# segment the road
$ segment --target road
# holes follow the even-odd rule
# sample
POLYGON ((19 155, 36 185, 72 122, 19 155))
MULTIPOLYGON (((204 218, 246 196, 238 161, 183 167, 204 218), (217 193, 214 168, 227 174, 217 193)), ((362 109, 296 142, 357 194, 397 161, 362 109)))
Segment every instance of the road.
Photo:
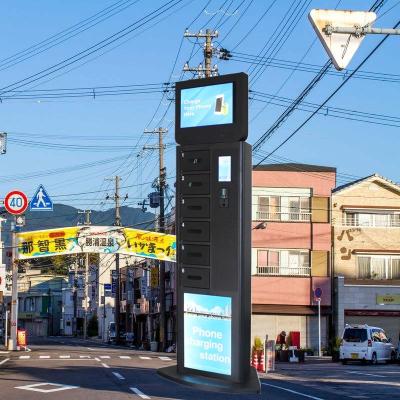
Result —
POLYGON ((94 342, 77 339, 57 338, 50 338, 31 345, 32 352, 0 352, 0 398, 10 400, 41 400, 45 399, 104 400, 136 399, 213 400, 237 399, 252 400, 294 400, 369 399, 400 399, 400 365, 361 366, 356 364, 344 366, 328 362, 308 362, 302 365, 280 364, 274 374, 261 374, 262 390, 261 395, 236 395, 205 392, 170 382, 157 375, 156 370, 161 367, 175 364, 175 355, 135 351, 130 349, 109 346, 94 342))

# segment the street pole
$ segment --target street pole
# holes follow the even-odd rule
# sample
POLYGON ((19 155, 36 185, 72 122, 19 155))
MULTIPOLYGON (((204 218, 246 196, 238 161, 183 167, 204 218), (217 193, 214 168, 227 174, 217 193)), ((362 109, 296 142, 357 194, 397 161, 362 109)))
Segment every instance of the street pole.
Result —
POLYGON ((205 33, 201 31, 197 33, 191 33, 187 30, 184 34, 184 37, 200 39, 200 38, 205 39, 204 48, 203 55, 204 53, 204 64, 205 65, 201 64, 197 67, 191 67, 186 63, 183 69, 184 72, 193 72, 197 74, 198 78, 207 78, 218 75, 218 68, 216 64, 213 68, 212 65, 212 58, 214 54, 214 50, 212 42, 212 39, 217 38, 219 34, 218 31, 214 31, 207 29, 205 33))
POLYGON ((8 335, 8 315, 9 313, 7 309, 5 311, 5 344, 4 344, 7 349, 8 335))
POLYGON ((322 356, 321 347, 321 299, 319 299, 321 298, 317 299, 318 307, 318 354, 320 358, 322 356))
MULTIPOLYGON (((118 343, 120 340, 119 336, 120 328, 119 326, 120 322, 120 259, 119 252, 115 254, 116 277, 117 281, 116 282, 115 305, 115 322, 116 342, 118 343)), ((113 178, 109 178, 108 180, 115 180, 115 191, 114 195, 115 207, 115 221, 114 226, 121 226, 120 205, 120 180, 121 180, 120 176, 116 176, 113 178)))
MULTIPOLYGON (((158 146, 153 147, 149 146, 146 146, 146 150, 150 148, 159 150, 159 191, 160 201, 159 224, 159 232, 164 233, 165 231, 165 202, 166 170, 164 164, 164 152, 165 146, 163 142, 163 135, 168 132, 168 130, 160 127, 158 129, 151 131, 145 131, 145 133, 152 133, 158 135, 158 146)), ((158 261, 159 269, 160 304, 160 318, 159 322, 160 328, 160 335, 161 351, 165 351, 167 344, 167 328, 166 309, 165 286, 165 261, 158 261)))
MULTIPOLYGON (((84 319, 84 338, 86 341, 87 337, 87 324, 88 304, 88 298, 89 292, 88 288, 89 284, 88 274, 89 270, 89 253, 85 253, 85 288, 84 319)), ((84 224, 85 226, 89 226, 91 224, 90 219, 91 210, 86 210, 84 211, 78 211, 78 214, 85 214, 85 220, 84 224)))
POLYGON ((12 267, 12 290, 11 313, 11 322, 10 331, 11 335, 8 346, 8 350, 13 351, 17 350, 17 336, 18 314, 18 267, 16 259, 16 218, 15 215, 11 224, 12 246, 12 255, 11 259, 12 267))

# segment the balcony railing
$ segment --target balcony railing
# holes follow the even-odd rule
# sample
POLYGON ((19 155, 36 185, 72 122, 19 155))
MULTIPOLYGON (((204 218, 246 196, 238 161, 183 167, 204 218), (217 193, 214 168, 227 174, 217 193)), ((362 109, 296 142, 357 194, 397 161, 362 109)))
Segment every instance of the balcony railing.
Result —
POLYGON ((347 218, 343 218, 339 225, 348 227, 371 228, 399 228, 400 226, 400 220, 398 219, 392 219, 385 221, 364 221, 360 222, 357 218, 354 218, 347 216, 347 218))
POLYGON ((260 276, 302 276, 306 277, 311 275, 311 268, 307 264, 306 265, 294 267, 290 266, 257 266, 257 275, 260 276))
POLYGON ((261 211, 257 211, 256 214, 256 219, 258 220, 277 221, 310 221, 311 219, 311 213, 309 212, 275 212, 261 211))

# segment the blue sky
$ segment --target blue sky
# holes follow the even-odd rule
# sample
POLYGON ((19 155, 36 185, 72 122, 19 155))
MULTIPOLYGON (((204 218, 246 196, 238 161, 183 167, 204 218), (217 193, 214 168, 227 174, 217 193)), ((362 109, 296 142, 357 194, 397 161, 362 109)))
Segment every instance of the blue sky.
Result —
MULTIPOLYGON (((124 204, 135 206, 151 189, 150 183, 157 176, 157 153, 148 149, 137 156, 142 147, 156 144, 156 135, 142 134, 145 128, 168 127, 166 159, 167 171, 172 190, 175 173, 174 156, 173 106, 168 107, 171 95, 162 97, 159 92, 145 95, 46 100, 4 100, 0 105, 0 130, 10 133, 7 155, 0 156, 0 198, 12 189, 22 189, 32 196, 39 184, 43 184, 53 200, 83 208, 107 209, 113 204, 104 200, 113 183, 103 179, 118 174, 122 176, 122 196, 129 195, 124 204), (106 146, 84 151, 50 148, 46 145, 23 146, 20 140, 24 141, 82 146, 106 146), (77 170, 77 165, 94 162, 96 166, 77 170), (45 174, 52 169, 65 169, 63 173, 45 174)), ((327 57, 308 21, 307 14, 311 8, 335 8, 337 1, 301 1, 245 0, 183 0, 161 17, 124 38, 115 44, 120 46, 102 55, 98 53, 46 78, 19 89, 51 89, 169 82, 179 80, 184 62, 194 53, 190 63, 197 66, 201 59, 201 49, 193 40, 181 39, 186 27, 195 32, 202 28, 214 28, 218 23, 220 35, 215 45, 230 49, 243 39, 235 51, 257 56, 288 11, 305 6, 296 27, 280 50, 274 52, 274 58, 296 62, 302 58, 305 63, 323 65, 327 57), (271 8, 260 23, 246 36, 250 29, 272 3, 271 8), (188 26, 197 15, 197 21, 188 26)), ((166 0, 119 2, 126 9, 71 39, 21 63, 2 70, 2 60, 67 28, 116 3, 116 1, 79 1, 57 2, 46 0, 31 1, 22 0, 17 2, 4 2, 0 5, 1 25, 0 84, 3 88, 59 62, 104 39, 164 4, 166 0)), ((399 133, 397 128, 330 117, 326 115, 317 116, 274 155, 296 161, 337 167, 340 174, 339 183, 376 172, 395 181, 400 181, 398 163, 399 133)), ((397 116, 399 83, 353 78, 328 105, 366 112, 397 116)), ((253 90, 290 98, 295 98, 313 77, 313 73, 296 71, 279 92, 279 88, 293 71, 269 65, 252 87, 253 90)), ((361 69, 382 74, 398 74, 400 38, 391 36, 361 69)), ((250 125, 249 143, 253 143, 271 125, 285 108, 270 104, 250 125)), ((262 148, 267 152, 279 145, 310 113, 297 110, 262 148)), ((319 103, 342 82, 343 76, 325 76, 307 98, 308 102, 319 103)), ((388 0, 377 14, 382 16, 375 26, 390 27, 399 19, 400 8, 395 0, 388 0)), ((250 64, 241 62, 235 56, 229 61, 216 61, 222 74, 249 70, 250 64)), ((366 37, 349 68, 355 68, 382 37, 366 37)), ((374 1, 353 1, 343 0, 338 8, 363 10, 372 5, 374 1)), ((250 120, 256 115, 265 104, 254 101, 250 105, 250 120)), ((283 160, 275 157, 268 162, 283 160)))

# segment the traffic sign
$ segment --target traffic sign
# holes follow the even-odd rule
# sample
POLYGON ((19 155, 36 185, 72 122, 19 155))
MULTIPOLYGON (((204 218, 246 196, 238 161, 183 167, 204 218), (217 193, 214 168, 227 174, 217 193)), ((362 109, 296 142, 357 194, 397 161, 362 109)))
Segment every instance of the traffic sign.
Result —
POLYGON ((38 189, 37 190, 32 198, 30 202, 30 211, 53 211, 53 203, 50 197, 46 191, 43 185, 39 185, 38 189))
POLYGON ((339 27, 350 28, 370 26, 376 19, 376 14, 372 12, 341 10, 333 10, 313 9, 309 14, 309 19, 320 40, 332 61, 336 69, 341 70, 346 68, 366 35, 346 34, 335 32, 333 28, 339 27))
POLYGON ((14 190, 6 194, 4 201, 4 206, 8 213, 15 215, 23 214, 26 210, 28 206, 28 199, 26 195, 22 192, 17 190, 14 190))
POLYGON ((314 296, 317 301, 320 301, 322 296, 323 291, 322 290, 320 287, 316 287, 318 288, 315 288, 314 292, 314 296))

